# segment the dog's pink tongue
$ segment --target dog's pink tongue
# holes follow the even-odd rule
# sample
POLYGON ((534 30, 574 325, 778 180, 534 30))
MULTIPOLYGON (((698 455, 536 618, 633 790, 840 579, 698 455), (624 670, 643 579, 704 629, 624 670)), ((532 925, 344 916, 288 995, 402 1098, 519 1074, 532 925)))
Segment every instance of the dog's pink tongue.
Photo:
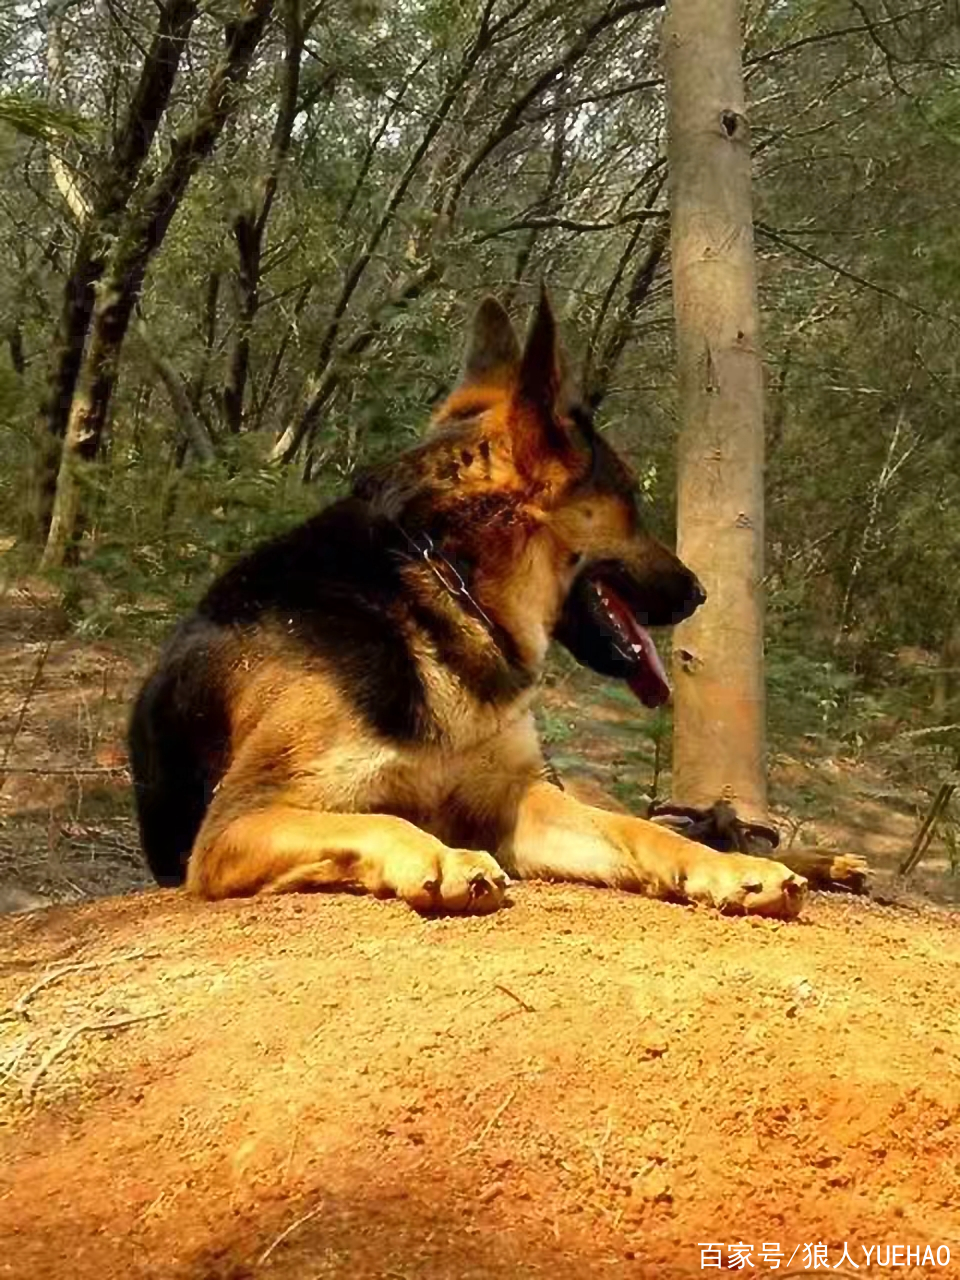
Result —
POLYGON ((636 629, 643 656, 635 672, 628 680, 629 687, 645 706, 654 708, 662 705, 669 701, 671 694, 671 688, 663 665, 654 643, 648 632, 637 623, 636 629))
POLYGON ((632 691, 644 705, 654 708, 662 705, 670 700, 671 690, 665 669, 652 639, 647 630, 639 623, 626 605, 610 588, 605 586, 603 593, 606 603, 614 612, 630 639, 636 666, 627 682, 632 691))

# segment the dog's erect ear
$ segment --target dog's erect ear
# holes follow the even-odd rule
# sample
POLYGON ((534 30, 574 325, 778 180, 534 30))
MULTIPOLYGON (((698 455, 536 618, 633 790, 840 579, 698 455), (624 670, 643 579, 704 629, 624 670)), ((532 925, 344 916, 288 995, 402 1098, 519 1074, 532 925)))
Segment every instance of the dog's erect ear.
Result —
POLYGON ((552 307, 545 287, 541 286, 539 301, 528 332, 520 363, 517 388, 519 397, 531 406, 552 417, 559 398, 565 374, 565 360, 552 307))
POLYGON ((471 333, 465 354, 460 385, 497 383, 513 379, 520 359, 520 347, 510 319, 503 307, 493 297, 487 297, 481 303, 474 317, 471 333))
POLYGON ((534 476, 548 460, 561 460, 568 470, 576 465, 576 458, 582 451, 563 422, 572 399, 567 372, 567 361, 559 336, 556 321, 546 289, 542 287, 538 304, 529 329, 517 374, 513 398, 512 429, 514 455, 523 470, 534 476))

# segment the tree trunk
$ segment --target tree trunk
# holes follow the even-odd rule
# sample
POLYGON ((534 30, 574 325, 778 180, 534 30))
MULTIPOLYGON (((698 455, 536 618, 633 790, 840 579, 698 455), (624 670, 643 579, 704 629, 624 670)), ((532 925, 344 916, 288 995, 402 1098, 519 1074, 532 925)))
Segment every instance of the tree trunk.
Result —
POLYGON ((244 407, 250 360, 251 335, 258 311, 262 253, 262 237, 255 219, 247 213, 241 213, 234 218, 233 232, 237 250, 236 294, 237 300, 236 329, 222 395, 224 423, 230 434, 239 434, 243 424, 244 407))
MULTIPOLYGON (((62 447, 84 357, 85 345, 95 306, 95 287, 103 273, 109 246, 133 191, 169 99, 182 54, 198 10, 198 0, 170 0, 160 11, 155 35, 144 60, 137 86, 109 154, 103 158, 103 171, 98 180, 99 197, 83 214, 79 241, 65 286, 48 387, 39 415, 36 496, 36 518, 40 538, 48 534, 57 486, 62 447)), ((75 218, 82 207, 78 188, 70 205, 75 218)))
POLYGON ((181 440, 185 441, 200 462, 210 463, 216 460, 216 451, 207 428, 195 410, 188 389, 172 363, 157 348, 146 325, 142 321, 138 326, 138 332, 145 355, 166 389, 180 432, 181 440))
POLYGON ((285 0, 286 47, 281 77, 277 115, 268 153, 265 173, 257 178, 248 206, 235 217, 233 227, 238 259, 236 282, 237 304, 236 331, 222 398, 225 425, 231 434, 238 434, 243 426, 246 390, 249 378, 252 334, 260 305, 260 290, 265 232, 276 194, 282 167, 289 150, 298 107, 301 60, 307 31, 301 12, 300 0, 285 0))
POLYGON ((252 0, 245 13, 229 24, 226 50, 211 75, 205 96, 193 119, 174 140, 169 161, 125 219, 99 289, 87 349, 72 398, 61 455, 49 532, 41 563, 42 570, 60 567, 68 558, 80 524, 81 475, 98 454, 115 383, 122 347, 147 268, 161 244, 191 179, 203 159, 212 151, 225 123, 236 107, 236 87, 243 81, 271 13, 273 0, 252 0))
POLYGON ((667 89, 671 209, 671 248, 681 416, 678 452, 678 552, 700 577, 709 601, 675 633, 673 666, 675 683, 674 797, 687 806, 706 806, 723 797, 743 815, 762 819, 766 812, 765 699, 763 668, 763 396, 750 189, 750 139, 744 104, 738 0, 670 0, 663 39, 667 89))

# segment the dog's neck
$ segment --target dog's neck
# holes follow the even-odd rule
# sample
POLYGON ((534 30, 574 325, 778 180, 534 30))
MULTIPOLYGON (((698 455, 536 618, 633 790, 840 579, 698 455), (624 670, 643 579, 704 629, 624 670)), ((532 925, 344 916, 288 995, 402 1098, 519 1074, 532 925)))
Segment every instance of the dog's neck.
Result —
MULTIPOLYGON (((477 567, 449 552, 435 536, 424 530, 411 530, 391 519, 395 547, 398 540, 419 585, 420 599, 430 612, 447 617, 447 624, 433 632, 433 643, 439 638, 449 670, 471 691, 481 705, 499 709, 498 714, 530 693, 539 678, 542 654, 532 660, 527 646, 520 644, 510 625, 487 602, 481 603, 481 593, 476 590, 477 567), (450 644, 448 625, 452 609, 463 616, 459 643, 450 644)), ((414 620, 420 628, 425 624, 422 617, 414 620)))
POLYGON ((457 565, 437 547, 431 536, 424 531, 412 537, 400 524, 394 524, 402 538, 411 551, 431 572, 445 590, 463 610, 482 624, 496 643, 497 633, 502 630, 490 617, 471 592, 468 584, 457 565))

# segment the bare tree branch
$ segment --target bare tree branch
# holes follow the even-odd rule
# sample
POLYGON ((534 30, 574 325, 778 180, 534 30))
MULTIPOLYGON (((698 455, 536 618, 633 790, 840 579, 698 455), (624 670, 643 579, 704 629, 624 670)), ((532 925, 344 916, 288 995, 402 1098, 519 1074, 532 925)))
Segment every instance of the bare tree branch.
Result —
POLYGON ((789 42, 781 46, 746 57, 743 62, 746 72, 745 78, 749 79, 752 68, 788 55, 803 48, 845 38, 851 35, 866 34, 871 32, 871 27, 875 28, 893 25, 906 19, 940 9, 939 3, 930 3, 913 9, 904 11, 873 23, 861 23, 814 33, 789 42))
POLYGON ((945 322, 952 328, 960 330, 960 321, 946 313, 932 311, 884 286, 832 261, 786 237, 776 230, 761 222, 755 222, 755 229, 757 234, 804 258, 828 269, 836 274, 895 302, 914 313, 929 319, 945 322))
POLYGON ((464 53, 443 95, 406 166, 394 185, 369 236, 347 273, 320 343, 316 363, 304 404, 296 421, 283 431, 270 454, 271 461, 284 464, 292 459, 305 435, 309 432, 322 406, 319 397, 325 385, 324 373, 331 360, 343 320, 353 296, 383 237, 392 222, 418 170, 474 69, 489 47, 488 22, 492 4, 490 0, 481 15, 477 31, 464 53))
POLYGON ((461 170, 444 206, 444 214, 450 221, 463 190, 488 157, 523 123, 526 109, 541 96, 550 85, 573 68, 589 51, 598 37, 627 18, 662 7, 666 0, 625 0, 608 8, 586 26, 560 57, 542 71, 513 102, 461 170))
POLYGON ((632 211, 613 219, 604 221, 582 221, 574 218, 557 215, 537 215, 533 214, 520 218, 493 230, 476 234, 472 239, 473 243, 480 244, 496 238, 527 229, 548 229, 553 228, 579 233, 590 233, 614 229, 631 223, 665 219, 669 213, 663 209, 643 209, 632 211))
MULTIPOLYGON (((612 101, 637 93, 663 87, 663 77, 653 77, 636 80, 601 91, 594 94, 589 94, 570 100, 563 109, 574 112, 584 106, 612 101)), ((528 123, 535 123, 550 117, 560 109, 557 105, 552 105, 531 113, 526 118, 528 123)))
POLYGON ((146 322, 142 319, 138 322, 137 329, 141 347, 167 391, 177 422, 195 455, 201 462, 208 463, 215 460, 216 452, 206 427, 194 411, 187 388, 171 361, 158 350, 146 322))

